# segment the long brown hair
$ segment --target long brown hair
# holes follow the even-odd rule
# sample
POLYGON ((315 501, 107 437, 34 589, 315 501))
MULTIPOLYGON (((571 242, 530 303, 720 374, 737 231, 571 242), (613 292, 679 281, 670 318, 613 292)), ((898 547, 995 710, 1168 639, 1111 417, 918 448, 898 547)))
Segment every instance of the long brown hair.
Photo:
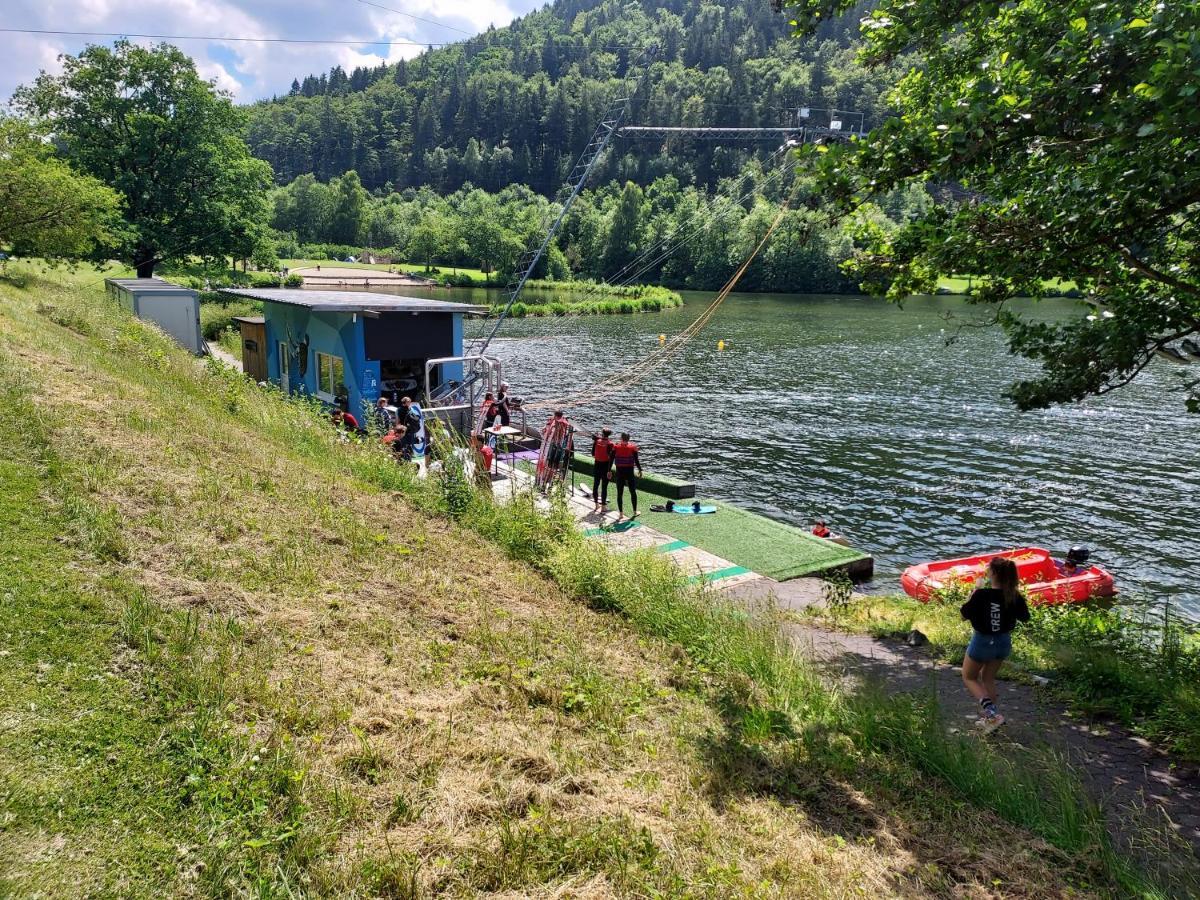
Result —
POLYGON ((1003 592, 1005 605, 1011 605, 1016 602, 1018 595, 1018 587, 1019 583, 1017 566, 1011 559, 1004 557, 994 557, 989 564, 989 571, 998 587, 1003 592))

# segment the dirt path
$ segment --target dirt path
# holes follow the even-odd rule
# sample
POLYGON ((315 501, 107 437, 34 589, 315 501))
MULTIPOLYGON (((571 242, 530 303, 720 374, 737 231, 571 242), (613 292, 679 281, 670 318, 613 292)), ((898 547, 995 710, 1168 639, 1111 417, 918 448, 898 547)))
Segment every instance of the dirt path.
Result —
MULTIPOLYGON (((1146 810, 1152 822, 1164 815, 1175 833, 1190 844, 1200 863, 1200 770, 1194 765, 1178 764, 1144 740, 1115 725, 1078 716, 1036 687, 1001 681, 1000 705, 1009 721, 992 740, 1020 747, 1048 746, 1066 755, 1078 768, 1093 797, 1104 806, 1114 833, 1122 833, 1136 810, 1146 810)), ((977 703, 964 690, 959 668, 935 662, 927 652, 900 642, 835 632, 800 624, 788 624, 785 629, 798 645, 851 682, 875 681, 894 693, 933 690, 950 726, 972 734, 978 717, 977 703)), ((776 595, 780 607, 796 609, 812 604, 816 591, 793 587, 789 595, 776 595)))

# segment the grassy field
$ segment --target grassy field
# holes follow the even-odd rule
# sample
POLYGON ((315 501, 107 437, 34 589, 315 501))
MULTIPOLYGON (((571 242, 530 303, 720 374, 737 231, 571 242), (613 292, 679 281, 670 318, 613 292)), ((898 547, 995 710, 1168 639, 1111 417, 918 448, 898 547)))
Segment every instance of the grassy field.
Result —
MULTIPOLYGON (((979 284, 979 278, 967 276, 942 276, 938 282, 938 290, 954 294, 965 294, 979 284)), ((1058 279, 1050 279, 1044 283, 1046 288, 1053 293, 1061 294, 1076 288, 1074 281, 1058 279)))
MULTIPOLYGON (((1125 599, 1116 608, 1069 605, 1033 608, 1033 621, 1015 631, 1013 657, 1007 669, 1012 677, 1050 677, 1054 691, 1074 708, 1088 714, 1111 717, 1191 762, 1200 762, 1200 629, 1158 605, 1125 599)), ((971 629, 958 612, 966 592, 924 604, 905 596, 855 597, 850 603, 810 613, 836 628, 884 637, 901 637, 917 628, 930 639, 930 651, 945 662, 960 663, 971 629)))
POLYGON ((0 283, 0 514, 5 536, 0 645, 0 894, 55 896, 442 896, 935 897, 1162 896, 1114 852, 1095 813, 1058 760, 1031 756, 1016 762, 946 734, 929 702, 844 695, 798 657, 770 619, 754 620, 687 583, 652 553, 615 557, 579 537, 561 511, 547 519, 525 498, 500 508, 456 479, 420 481, 374 444, 342 443, 316 410, 175 349, 162 335, 111 308, 91 272, 0 283))

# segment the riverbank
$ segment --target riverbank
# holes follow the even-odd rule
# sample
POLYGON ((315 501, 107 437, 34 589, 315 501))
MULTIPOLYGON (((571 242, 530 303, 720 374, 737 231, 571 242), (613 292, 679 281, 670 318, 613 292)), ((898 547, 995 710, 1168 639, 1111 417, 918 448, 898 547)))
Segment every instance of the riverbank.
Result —
MULTIPOLYGON (((1111 607, 1072 604, 1032 607, 1032 621, 1014 632, 1013 656, 1005 670, 1009 677, 1046 684, 1046 688, 1083 716, 1113 720, 1189 763, 1200 763, 1200 629, 1161 604, 1123 602, 1111 607)), ((970 625, 962 620, 958 609, 965 595, 922 603, 906 596, 849 596, 837 604, 805 610, 812 620, 840 630, 883 638, 907 638, 915 629, 928 641, 927 650, 935 660, 959 665, 970 634, 970 625)))
POLYGON ((22 536, 18 591, 0 607, 5 619, 4 715, 10 726, 0 759, 9 788, 0 877, 16 891, 136 890, 148 895, 262 889, 343 893, 549 893, 584 884, 618 892, 736 896, 771 886, 798 893, 989 895, 999 880, 1011 894, 1034 896, 1140 892, 1146 883, 1112 847, 1069 771, 1031 755, 1015 767, 984 745, 947 736, 923 699, 879 703, 829 684, 782 639, 776 625, 716 599, 652 555, 611 555, 522 499, 501 507, 453 482, 417 480, 370 444, 342 444, 311 407, 186 356, 141 323, 121 317, 82 276, 58 275, 0 289, 6 491, 5 530, 22 536), (62 603, 77 617, 68 635, 37 624, 60 620, 62 603))

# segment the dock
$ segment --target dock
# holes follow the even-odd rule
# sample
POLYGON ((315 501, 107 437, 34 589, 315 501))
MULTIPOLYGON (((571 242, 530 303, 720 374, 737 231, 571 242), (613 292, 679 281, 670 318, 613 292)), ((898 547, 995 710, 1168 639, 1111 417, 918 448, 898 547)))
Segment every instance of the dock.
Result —
MULTIPOLYGON (((609 501, 613 508, 602 514, 594 511, 594 502, 579 490, 585 480, 577 475, 574 486, 569 484, 568 502, 578 528, 587 536, 617 551, 653 550, 671 560, 688 579, 746 599, 771 596, 791 599, 802 605, 820 600, 820 576, 842 571, 855 583, 871 579, 874 563, 870 555, 719 500, 699 498, 700 504, 717 508, 716 514, 696 515, 650 511, 650 505, 665 505, 668 497, 643 489, 642 484, 677 484, 689 498, 694 488, 648 472, 645 481, 639 480, 639 517, 634 521, 617 522, 614 487, 610 485, 609 501)), ((533 488, 529 461, 518 461, 515 467, 502 462, 498 467, 501 477, 493 481, 493 490, 500 500, 513 492, 533 488)), ((674 501, 679 505, 691 506, 692 499, 674 501)), ((592 480, 586 477, 588 491, 592 480)))

